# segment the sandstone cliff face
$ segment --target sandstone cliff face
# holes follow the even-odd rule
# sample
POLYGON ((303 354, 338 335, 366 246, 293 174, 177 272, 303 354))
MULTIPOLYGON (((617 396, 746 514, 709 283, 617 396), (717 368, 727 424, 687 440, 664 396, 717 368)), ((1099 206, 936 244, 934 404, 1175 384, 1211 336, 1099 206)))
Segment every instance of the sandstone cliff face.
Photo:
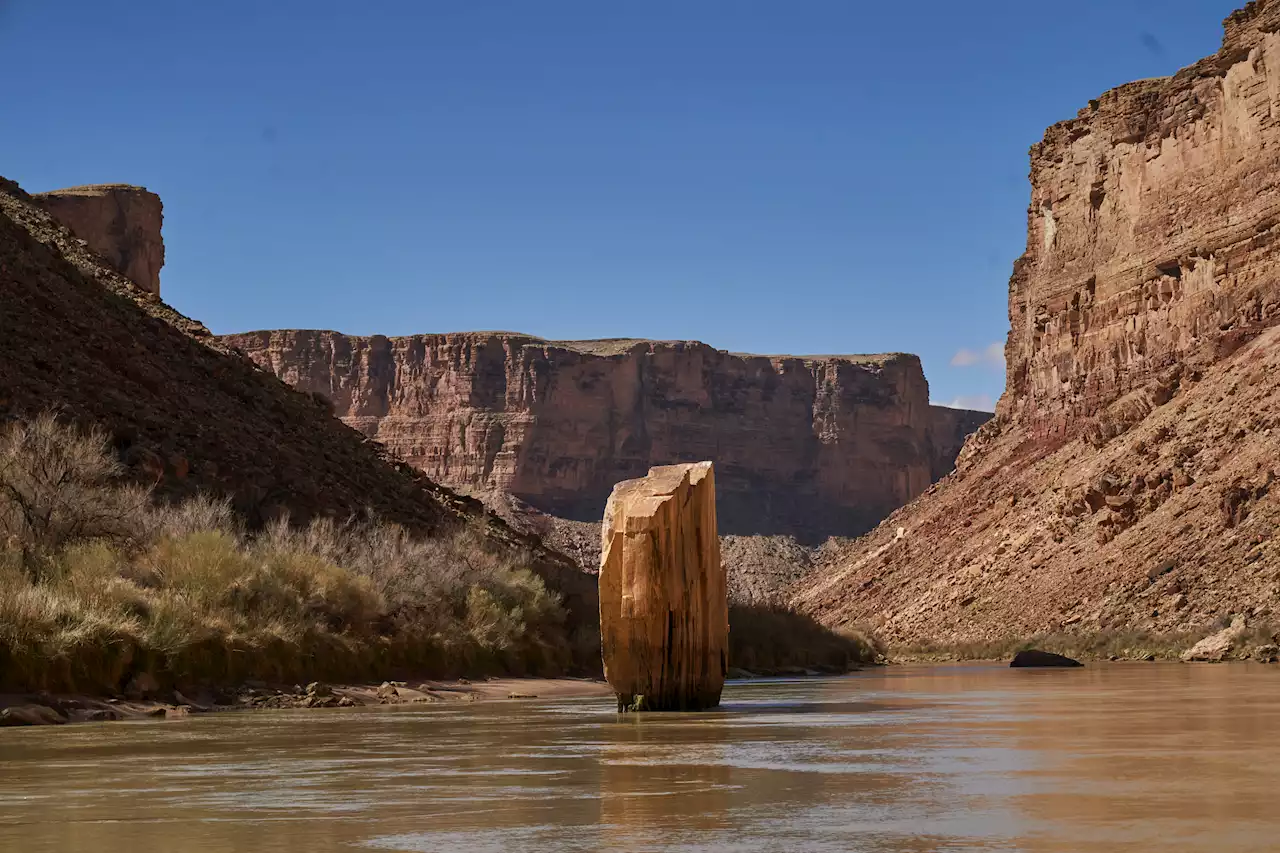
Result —
POLYGON ((1280 319, 1280 240, 1280 31, 1280 11, 1274 2, 1258 2, 1230 17, 1222 52, 1168 78, 1131 83, 1102 95, 1073 119, 1052 127, 1033 149, 1027 249, 1010 282, 1010 333, 1006 350, 1009 384, 999 410, 1002 417, 1024 419, 1049 434, 1080 425, 1107 403, 1168 379, 1163 374, 1190 360, 1212 361, 1222 332, 1246 333, 1280 319))
POLYGON ((551 342, 515 333, 466 333, 402 337, 354 337, 326 331, 272 331, 227 336, 225 340, 295 387, 328 397, 339 417, 380 441, 432 477, 454 486, 512 493, 538 509, 562 517, 596 521, 614 483, 643 475, 652 465, 711 458, 716 463, 722 530, 731 533, 792 533, 808 540, 859 533, 927 487, 938 472, 949 469, 957 449, 955 428, 938 428, 919 360, 909 355, 796 357, 729 354, 700 343, 640 341, 551 342))
POLYGON ((967 439, 993 417, 989 412, 955 409, 933 405, 930 412, 929 441, 931 449, 932 481, 938 481, 951 473, 967 439))
POLYGON ((981 641, 1059 631, 1204 632, 1236 613, 1259 625, 1280 612, 1280 556, 1273 547, 1280 515, 1272 484, 1280 474, 1280 328, 1280 250, 1280 2, 1254 2, 1227 20, 1223 50, 1170 78, 1135 83, 1104 94, 1073 120, 1054 126, 1033 149, 1027 252, 1016 264, 1009 288, 1008 381, 995 418, 968 440, 953 474, 854 544, 820 554, 821 566, 795 589, 792 604, 831 625, 857 621, 877 628, 890 642, 981 641))
POLYGON ((33 195, 33 200, 107 261, 116 270, 142 289, 157 296, 160 292, 160 270, 164 263, 164 248, 161 235, 162 205, 159 197, 141 187, 119 184, 106 184, 75 187, 33 195))

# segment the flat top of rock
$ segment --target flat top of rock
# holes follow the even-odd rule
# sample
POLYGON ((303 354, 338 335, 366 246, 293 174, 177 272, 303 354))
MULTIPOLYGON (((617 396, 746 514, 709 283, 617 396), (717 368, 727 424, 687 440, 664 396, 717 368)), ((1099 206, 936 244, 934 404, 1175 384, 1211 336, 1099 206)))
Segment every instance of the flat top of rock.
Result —
POLYGON ((612 338, 577 340, 551 340, 524 333, 502 330, 478 330, 458 332, 431 333, 397 336, 371 335, 350 335, 333 330, 281 329, 277 330, 256 330, 222 336, 227 338, 278 333, 338 335, 349 339, 367 341, 376 338, 392 342, 428 338, 459 338, 477 342, 497 337, 527 346, 556 348, 593 356, 606 357, 625 355, 637 347, 706 347, 736 358, 781 360, 794 359, 806 362, 835 361, 869 365, 883 365, 906 359, 917 359, 915 355, 901 352, 870 354, 760 354, 726 351, 697 340, 667 340, 636 338, 612 338))
POLYGON ((36 198, 52 196, 95 196, 106 195, 112 192, 121 191, 137 192, 141 193, 148 192, 145 187, 122 183, 84 185, 58 189, 32 194, 36 198))

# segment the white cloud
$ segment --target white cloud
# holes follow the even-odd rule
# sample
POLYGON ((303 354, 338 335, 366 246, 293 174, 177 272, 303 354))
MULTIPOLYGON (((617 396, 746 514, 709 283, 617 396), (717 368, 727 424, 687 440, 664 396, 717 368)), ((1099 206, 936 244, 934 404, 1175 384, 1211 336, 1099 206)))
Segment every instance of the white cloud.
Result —
POLYGON ((995 402, 991 395, 985 394, 962 395, 948 402, 937 404, 949 408, 993 412, 995 407, 995 402))
POLYGON ((950 364, 955 367, 966 367, 981 366, 991 368, 1003 368, 1005 364, 1003 342, 997 341, 990 344, 980 351, 976 351, 964 348, 955 353, 951 359, 950 364))

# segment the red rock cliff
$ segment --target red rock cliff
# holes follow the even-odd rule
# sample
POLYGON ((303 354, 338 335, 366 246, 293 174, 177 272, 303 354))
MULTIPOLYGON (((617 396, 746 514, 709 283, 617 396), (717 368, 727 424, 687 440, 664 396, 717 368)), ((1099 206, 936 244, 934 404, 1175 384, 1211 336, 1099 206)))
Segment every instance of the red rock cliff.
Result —
POLYGON ((1189 361, 1214 359, 1218 337, 1272 324, 1280 317, 1280 241, 1280 6, 1266 1, 1252 4, 1228 18, 1222 51, 1168 78, 1136 82, 1102 94, 1072 120, 1053 126, 1031 152, 1031 190, 1027 248, 1010 281, 1010 330, 1007 347, 1008 386, 998 412, 1004 418, 1024 419, 1049 433, 1080 426, 1100 408, 1126 394, 1168 379, 1161 373, 1189 361))
POLYGON ((996 417, 967 441, 954 474, 854 543, 825 550, 816 571, 793 588, 792 604, 829 625, 864 623, 892 643, 984 642, 1062 633, 1133 637, 1121 654, 1146 655, 1141 635, 1195 636, 1241 615, 1261 630, 1280 609, 1280 344, 1280 48, 1280 1, 1253 2, 1229 18, 1221 52, 1169 77, 1125 85, 1094 100, 1075 119, 1053 126, 1032 150, 1027 252, 1017 261, 1009 287, 1008 380, 996 417))
POLYGON ((161 235, 162 205, 159 197, 141 187, 119 184, 104 184, 69 188, 33 195, 33 200, 107 261, 116 270, 142 289, 158 296, 160 292, 160 271, 164 261, 164 248, 161 235))
POLYGON ((429 475, 456 486, 509 491, 538 508, 562 516, 596 521, 613 485, 662 464, 705 459, 715 460, 723 532, 794 533, 806 539, 861 532, 930 485, 937 470, 949 469, 958 445, 937 449, 927 385, 918 358, 907 355, 794 357, 729 354, 700 343, 639 341, 552 342, 514 333, 465 333, 401 337, 354 337, 326 331, 263 331, 224 338, 291 385, 329 397, 339 417, 379 440, 429 475))

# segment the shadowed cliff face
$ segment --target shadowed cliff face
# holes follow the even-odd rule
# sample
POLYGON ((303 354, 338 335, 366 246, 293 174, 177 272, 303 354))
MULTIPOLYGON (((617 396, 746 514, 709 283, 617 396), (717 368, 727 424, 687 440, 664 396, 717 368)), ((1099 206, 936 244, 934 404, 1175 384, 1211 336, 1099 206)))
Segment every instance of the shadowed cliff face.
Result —
POLYGON ((808 541, 864 532, 891 510, 923 491, 954 460, 961 421, 947 410, 938 415, 928 403, 928 388, 917 357, 907 355, 792 357, 730 354, 696 342, 613 341, 553 342, 511 333, 465 333, 394 338, 345 336, 334 332, 284 330, 231 335, 223 339, 295 387, 327 396, 339 415, 433 477, 456 486, 510 492, 541 511, 572 519, 598 521, 613 484, 644 475, 651 466, 712 459, 716 464, 722 533, 790 533, 808 541))
POLYGON ((954 474, 890 517, 867 537, 822 554, 822 565, 796 589, 793 604, 827 624, 867 623, 892 642, 982 641, 1047 632, 1200 632, 1236 613, 1260 627, 1280 615, 1280 501, 1274 483, 1280 476, 1280 159, 1280 2, 1261 0, 1229 17, 1222 51, 1168 78, 1133 83, 1104 94, 1069 121, 1053 126, 1032 150, 1027 252, 1016 263, 1009 289, 1008 381, 996 418, 967 441, 954 474))
POLYGON ((163 215, 160 197, 143 188, 122 184, 103 184, 69 188, 35 195, 32 200, 47 211, 115 269, 141 289, 160 296, 160 270, 164 263, 164 249, 161 233, 163 215))

